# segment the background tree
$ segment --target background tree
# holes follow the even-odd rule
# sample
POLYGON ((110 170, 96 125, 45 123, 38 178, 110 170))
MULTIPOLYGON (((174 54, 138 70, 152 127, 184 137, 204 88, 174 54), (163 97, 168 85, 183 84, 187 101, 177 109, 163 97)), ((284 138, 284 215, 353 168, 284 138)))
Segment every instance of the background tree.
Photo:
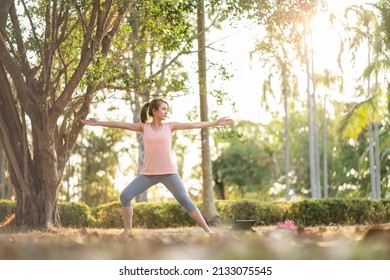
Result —
POLYGON ((367 66, 363 72, 362 78, 366 83, 366 87, 365 91, 360 85, 357 89, 358 95, 367 98, 362 102, 357 102, 355 107, 347 114, 342 123, 341 128, 344 132, 343 136, 355 139, 361 130, 366 131, 365 126, 367 127, 368 139, 368 149, 369 166, 371 182, 371 194, 373 199, 379 199, 381 196, 381 174, 380 161, 381 147, 379 139, 379 120, 382 119, 380 107, 381 92, 378 79, 379 72, 388 67, 388 57, 385 52, 383 35, 382 37, 376 14, 371 10, 366 9, 362 6, 353 6, 346 10, 346 16, 353 12, 357 19, 356 25, 346 27, 352 34, 348 41, 353 52, 352 58, 355 59, 357 52, 361 49, 363 42, 367 47, 366 53, 367 59, 367 66), (375 78, 373 87, 372 83, 372 74, 375 78))
MULTIPOLYGON (((83 134, 83 136, 77 143, 75 147, 75 152, 73 156, 74 160, 69 170, 66 170, 66 175, 63 181, 60 195, 66 196, 68 201, 82 201, 92 208, 96 208, 98 205, 117 200, 119 196, 119 192, 114 186, 114 181, 119 168, 119 159, 120 155, 129 151, 122 147, 118 147, 118 143, 124 142, 125 132, 121 130, 109 129, 103 129, 101 136, 93 131, 86 130, 83 134)), ((132 144, 127 140, 128 146, 132 144)))
POLYGON ((255 193, 255 198, 257 199, 265 194, 269 188, 270 182, 274 181, 274 175, 272 156, 265 151, 262 146, 251 140, 243 142, 234 142, 227 148, 223 152, 220 157, 213 161, 213 168, 217 178, 215 183, 224 188, 219 188, 220 195, 222 199, 246 198, 246 194, 251 193, 255 193), (225 188, 227 188, 227 192, 225 192, 225 188))
POLYGON ((271 30, 257 45, 254 52, 259 53, 264 69, 268 69, 268 74, 265 79, 263 85, 263 90, 262 103, 265 104, 266 110, 270 109, 269 103, 271 98, 272 101, 279 100, 283 103, 284 115, 284 122, 285 164, 285 175, 286 199, 290 201, 290 181, 289 174, 291 169, 290 164, 290 145, 288 109, 289 105, 289 96, 296 97, 297 91, 297 76, 291 71, 293 68, 293 59, 289 54, 289 48, 291 51, 291 46, 285 39, 284 34, 277 30, 271 30), (271 32, 279 32, 275 34, 271 32))
MULTIPOLYGON (((366 193, 364 188, 366 184, 359 171, 360 156, 364 149, 364 142, 360 139, 353 144, 346 142, 339 137, 338 124, 340 123, 345 104, 334 101, 333 104, 335 112, 328 117, 328 145, 327 143, 329 197, 364 197, 366 193)), ((264 125, 254 124, 261 128, 257 134, 254 130, 239 130, 244 135, 253 135, 256 140, 259 144, 262 152, 269 151, 274 151, 273 153, 269 153, 267 158, 265 153, 262 162, 267 164, 261 168, 267 170, 265 177, 261 178, 263 184, 261 189, 263 194, 269 193, 273 195, 275 199, 285 198, 285 173, 277 172, 277 166, 283 166, 284 158, 284 119, 282 115, 275 114, 273 118, 268 124, 264 125)), ((289 112, 290 120, 289 124, 291 167, 290 176, 291 198, 295 200, 303 197, 307 198, 311 197, 309 181, 310 181, 309 163, 306 157, 307 153, 308 141, 307 118, 306 112, 300 110, 304 105, 306 101, 302 100, 300 105, 298 100, 293 104, 289 104, 289 112)), ((319 117, 324 115, 321 108, 319 106, 319 117)), ((245 123, 240 123, 240 128, 244 127, 245 123)), ((229 193, 225 194, 228 198, 229 193)))
MULTIPOLYGON (((206 58, 206 37, 205 14, 205 9, 204 0, 198 0, 197 13, 197 24, 198 46, 198 80, 199 86, 200 108, 200 121, 209 121, 207 95, 207 78, 206 71, 207 73, 206 58)), ((210 148, 209 137, 209 129, 207 128, 201 130, 202 155, 203 201, 202 213, 206 221, 211 223, 215 222, 219 215, 214 202, 212 179, 212 172, 210 148)))
MULTIPOLYGON (((381 124, 380 142, 382 143, 381 154, 380 158, 381 162, 381 170, 380 172, 383 185, 383 189, 388 191, 390 187, 390 170, 388 167, 390 163, 390 142, 390 93, 390 84, 386 74, 389 67, 390 61, 389 57, 390 53, 390 2, 382 0, 373 6, 379 11, 378 19, 379 23, 377 32, 379 33, 377 37, 381 38, 376 45, 375 52, 379 55, 381 68, 384 70, 383 93, 385 97, 385 113, 386 117, 382 119, 381 124)), ((386 196, 386 192, 384 192, 382 196, 386 196)))
POLYGON ((279 159, 277 159, 277 152, 282 146, 282 141, 273 141, 276 139, 275 134, 280 134, 279 130, 271 126, 264 126, 248 121, 241 121, 236 126, 235 131, 230 132, 230 137, 225 140, 227 144, 221 150, 221 154, 217 159, 213 161, 213 171, 214 181, 217 187, 217 195, 222 199, 252 197, 263 199, 270 187, 280 175, 279 159))
MULTIPOLYGON (((313 17, 322 6, 323 1, 301 1, 300 0, 287 2, 281 1, 273 5, 273 12, 264 17, 261 8, 251 16, 264 25, 267 34, 279 34, 276 38, 282 38, 283 47, 288 49, 287 45, 291 45, 298 55, 299 62, 306 66, 307 82, 307 97, 309 140, 309 161, 311 162, 310 169, 311 176, 310 177, 313 197, 320 197, 319 161, 318 144, 318 135, 316 121, 315 89, 314 78, 314 63, 311 55, 312 51, 308 47, 307 39, 310 33, 308 26, 313 17)), ((286 78, 282 78, 281 84, 286 82, 286 78)), ((279 53, 279 57, 284 58, 279 53)))
POLYGON ((343 88, 343 82, 342 77, 334 74, 328 69, 325 69, 323 74, 317 74, 315 78, 318 87, 323 87, 324 93, 323 97, 323 101, 322 131, 323 131, 322 138, 323 152, 322 150, 323 162, 323 194, 324 198, 327 198, 329 194, 329 189, 328 191, 329 185, 328 178, 329 174, 328 169, 328 117, 329 119, 328 112, 327 103, 332 101, 331 98, 331 94, 327 92, 335 89, 334 86, 338 87, 336 91, 342 92, 343 88))

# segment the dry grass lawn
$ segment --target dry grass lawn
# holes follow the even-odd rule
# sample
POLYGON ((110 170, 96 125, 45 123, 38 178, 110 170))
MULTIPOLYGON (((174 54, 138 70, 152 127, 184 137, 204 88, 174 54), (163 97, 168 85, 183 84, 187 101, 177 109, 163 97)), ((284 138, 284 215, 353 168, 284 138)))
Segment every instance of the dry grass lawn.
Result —
POLYGON ((380 225, 336 226, 299 228, 295 230, 280 230, 276 226, 262 227, 254 227, 252 231, 231 232, 228 227, 221 226, 212 228, 216 234, 206 235, 197 227, 161 229, 134 229, 133 236, 121 236, 121 229, 89 229, 55 228, 47 231, 31 230, 22 230, 9 227, 0 228, 0 259, 7 260, 19 259, 28 260, 36 259, 43 260, 77 260, 82 259, 95 260, 106 259, 111 260, 130 259, 139 260, 162 259, 170 260, 175 259, 223 260, 234 259, 302 260, 321 259, 347 260, 361 259, 365 260, 376 259, 390 259, 390 223, 380 225))

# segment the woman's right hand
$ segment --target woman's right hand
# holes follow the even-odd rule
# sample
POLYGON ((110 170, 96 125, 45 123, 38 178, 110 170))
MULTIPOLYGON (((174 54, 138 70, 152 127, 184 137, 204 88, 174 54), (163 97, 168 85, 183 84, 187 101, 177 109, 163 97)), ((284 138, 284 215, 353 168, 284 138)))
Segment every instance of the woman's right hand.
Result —
POLYGON ((81 120, 81 122, 87 125, 95 126, 98 125, 98 121, 94 118, 91 118, 87 119, 81 120))

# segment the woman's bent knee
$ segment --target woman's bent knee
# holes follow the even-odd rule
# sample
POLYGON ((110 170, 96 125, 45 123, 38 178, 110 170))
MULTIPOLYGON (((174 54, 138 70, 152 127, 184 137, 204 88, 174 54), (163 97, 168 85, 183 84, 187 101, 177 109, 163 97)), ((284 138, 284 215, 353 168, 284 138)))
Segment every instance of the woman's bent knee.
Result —
POLYGON ((120 196, 120 200, 122 208, 123 207, 131 207, 131 199, 128 198, 126 194, 125 195, 123 191, 120 196))

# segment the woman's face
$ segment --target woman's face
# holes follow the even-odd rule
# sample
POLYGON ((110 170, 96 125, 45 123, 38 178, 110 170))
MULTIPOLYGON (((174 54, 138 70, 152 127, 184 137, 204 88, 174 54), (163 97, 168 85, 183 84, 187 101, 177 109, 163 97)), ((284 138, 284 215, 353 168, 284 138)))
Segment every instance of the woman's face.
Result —
POLYGON ((168 112, 169 108, 167 104, 165 102, 161 102, 161 103, 158 109, 156 111, 154 108, 153 113, 153 118, 156 118, 160 120, 165 120, 167 117, 168 112))

